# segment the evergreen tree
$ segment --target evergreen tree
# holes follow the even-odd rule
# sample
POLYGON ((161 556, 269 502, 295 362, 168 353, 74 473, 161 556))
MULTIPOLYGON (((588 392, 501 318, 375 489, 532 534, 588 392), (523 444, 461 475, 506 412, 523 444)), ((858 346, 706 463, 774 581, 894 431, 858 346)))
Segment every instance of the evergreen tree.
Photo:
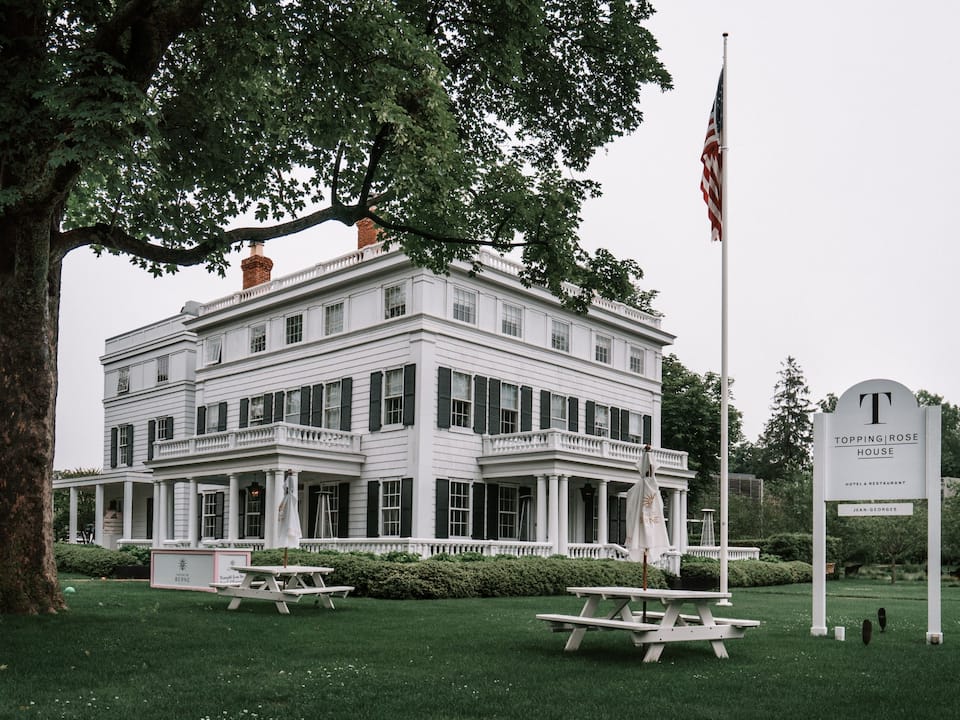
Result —
POLYGON ((811 453, 813 438, 813 429, 810 415, 815 409, 809 398, 810 390, 802 371, 795 358, 788 356, 782 365, 776 385, 771 409, 772 413, 758 441, 759 448, 757 474, 771 482, 787 478, 799 472, 808 472, 812 465, 811 453))

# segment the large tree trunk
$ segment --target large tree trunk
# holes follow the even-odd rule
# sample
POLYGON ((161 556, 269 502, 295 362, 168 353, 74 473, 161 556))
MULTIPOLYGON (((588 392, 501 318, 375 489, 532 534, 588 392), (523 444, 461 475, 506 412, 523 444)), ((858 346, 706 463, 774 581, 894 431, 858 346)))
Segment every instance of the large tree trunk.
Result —
POLYGON ((56 214, 52 209, 34 209, 30 212, 0 215, 0 614, 30 614, 55 612, 66 607, 58 583, 53 550, 52 511, 52 474, 57 382, 57 338, 60 288, 61 258, 51 255, 51 234, 56 214))

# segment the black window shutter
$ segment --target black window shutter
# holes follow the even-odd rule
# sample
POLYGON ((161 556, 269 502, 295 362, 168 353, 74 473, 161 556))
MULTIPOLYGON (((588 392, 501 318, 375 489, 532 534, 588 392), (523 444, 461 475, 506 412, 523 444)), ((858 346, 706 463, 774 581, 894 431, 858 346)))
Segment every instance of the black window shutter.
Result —
POLYGON ((624 408, 621 412, 621 419, 620 423, 621 431, 620 440, 629 441, 630 437, 630 411, 624 408))
POLYGON ((320 495, 320 486, 309 486, 307 492, 307 537, 314 538, 319 537, 319 529, 317 526, 316 519, 320 495))
POLYGON ((224 536, 224 512, 225 496, 223 491, 215 493, 215 520, 214 539, 222 539, 224 536))
POLYGON ((240 400, 240 407, 239 428, 244 428, 248 427, 249 419, 249 398, 244 398, 240 400))
POLYGON ((169 415, 168 419, 169 433, 169 439, 173 439, 175 436, 174 417, 169 415))
POLYGON ((499 506, 499 485, 495 483, 486 483, 487 493, 487 516, 486 520, 487 528, 487 539, 494 540, 499 540, 499 526, 498 522, 499 506))
POLYGON ((451 424, 450 422, 451 404, 451 381, 452 374, 450 368, 442 367, 438 367, 438 392, 437 415, 437 428, 449 428, 451 424))
POLYGON ((474 426, 473 428, 475 433, 482 434, 486 432, 486 418, 487 378, 482 376, 474 376, 474 426))
POLYGON ((382 372, 377 371, 370 374, 369 420, 368 427, 369 431, 379 431, 382 425, 382 413, 381 409, 382 397, 382 384, 383 376, 382 372))
POLYGON ((439 539, 445 539, 449 537, 449 480, 445 479, 437 479, 436 484, 436 493, 435 506, 436 510, 435 529, 435 537, 439 539))
POLYGON ((134 434, 134 426, 130 424, 127 425, 128 439, 128 444, 125 450, 125 456, 124 461, 127 466, 133 466, 134 434))
POLYGON ((489 399, 488 408, 488 431, 490 435, 500 434, 500 381, 492 378, 488 382, 488 387, 489 391, 488 395, 489 399))
POLYGON ((300 413, 298 421, 301 426, 309 426, 311 423, 311 390, 310 386, 305 386, 300 388, 300 413))
POLYGON ((110 430, 111 435, 110 444, 111 449, 110 452, 110 466, 113 468, 117 467, 118 463, 118 439, 119 429, 115 427, 110 430))
POLYGON ((197 410, 196 435, 200 435, 205 434, 206 426, 206 406, 199 406, 197 410))
POLYGON ((273 421, 273 393, 268 392, 263 395, 263 414, 262 425, 271 424, 273 421))
POLYGON ((340 538, 349 538, 349 521, 350 499, 350 482, 338 483, 338 507, 337 536, 340 538))
POLYGON ((577 398, 573 397, 568 397, 568 430, 572 432, 578 432, 578 426, 579 404, 577 398))
POLYGON ((379 481, 368 481, 367 488, 367 506, 366 511, 367 537, 372 538, 379 537, 379 490, 380 486, 379 481))
POLYGON ((149 420, 147 426, 147 460, 149 461, 153 459, 154 451, 153 444, 156 437, 156 420, 149 420))
POLYGON ((403 425, 408 426, 414 425, 415 421, 416 379, 416 364, 409 364, 403 367, 403 425))
POLYGON ((352 425, 352 377, 345 377, 341 381, 340 431, 351 431, 352 425))
POLYGON ((594 543, 594 524, 595 520, 593 510, 596 492, 592 485, 588 484, 581 488, 581 495, 584 506, 584 533, 583 542, 588 543, 594 543))
POLYGON ((551 402, 551 393, 547 390, 540 390, 540 429, 549 429, 551 426, 552 415, 551 402))
POLYGON ((595 403, 592 401, 587 401, 585 408, 585 433, 588 435, 596 435, 595 420, 595 403))
POLYGON ((642 420, 642 425, 643 431, 642 442, 649 445, 652 441, 652 416, 647 415, 643 415, 642 420))
POLYGON ((609 438, 615 440, 619 440, 621 431, 620 424, 620 409, 615 407, 610 407, 609 412, 609 421, 610 425, 609 430, 609 438))
POLYGON ((400 537, 412 537, 412 532, 413 491, 413 478, 401 478, 401 485, 400 508, 400 537))
POLYGON ((523 432, 532 430, 532 388, 528 386, 521 386, 520 391, 520 430, 523 432))
POLYGON ((246 495, 247 495, 246 490, 240 490, 238 494, 238 500, 239 506, 237 509, 238 519, 238 533, 240 538, 246 538, 245 529, 246 495))
POLYGON ((218 404, 218 423, 217 430, 222 432, 227 429, 227 402, 222 402, 218 404))
POLYGON ((197 540, 203 539, 203 519, 204 497, 203 493, 198 493, 197 498, 198 498, 197 507, 197 540))
POLYGON ((310 420, 309 424, 314 427, 322 427, 323 421, 323 384, 317 384, 312 386, 311 392, 310 420))
POLYGON ((278 391, 274 393, 273 403, 274 401, 274 408, 273 417, 276 422, 285 421, 284 405, 285 395, 285 391, 278 391))
POLYGON ((484 527, 485 515, 485 485, 481 483, 473 483, 472 488, 472 539, 479 540, 485 539, 484 527))

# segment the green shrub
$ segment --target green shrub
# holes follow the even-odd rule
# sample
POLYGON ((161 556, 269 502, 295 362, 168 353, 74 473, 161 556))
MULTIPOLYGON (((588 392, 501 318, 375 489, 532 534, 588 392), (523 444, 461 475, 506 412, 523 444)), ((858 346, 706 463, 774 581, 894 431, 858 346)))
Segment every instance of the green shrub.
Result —
POLYGON ((151 548, 146 546, 132 545, 125 545, 118 547, 119 551, 126 553, 134 558, 136 562, 131 564, 142 566, 149 566, 151 561, 151 548))
POLYGON ((380 559, 387 562, 402 563, 414 563, 420 561, 421 557, 420 554, 403 551, 391 551, 380 556, 380 559))
MULTIPOLYGON (((741 538, 731 543, 740 546, 760 548, 762 558, 767 555, 775 556, 781 560, 788 562, 793 561, 802 561, 811 564, 813 555, 813 536, 809 533, 782 533, 763 538, 741 538)), ((827 536, 825 541, 827 561, 842 563, 845 558, 842 539, 832 536, 827 536)))
POLYGON ((114 576, 117 567, 141 564, 137 556, 125 551, 111 550, 92 544, 54 543, 54 553, 58 571, 75 573, 92 577, 105 577, 114 576))

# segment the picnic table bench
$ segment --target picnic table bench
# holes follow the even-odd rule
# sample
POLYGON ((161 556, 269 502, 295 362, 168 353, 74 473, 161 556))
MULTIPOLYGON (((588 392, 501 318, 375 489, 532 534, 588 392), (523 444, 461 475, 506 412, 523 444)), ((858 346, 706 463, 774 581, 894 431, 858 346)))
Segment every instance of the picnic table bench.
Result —
POLYGON ((216 583, 209 584, 220 594, 232 598, 227 610, 236 610, 243 599, 256 599, 273 601, 281 614, 289 614, 288 602, 298 603, 303 597, 313 596, 318 604, 322 603, 327 608, 334 609, 333 597, 346 597, 355 587, 344 585, 327 587, 322 576, 333 572, 333 568, 312 566, 235 566, 235 570, 243 576, 240 582, 216 583))

